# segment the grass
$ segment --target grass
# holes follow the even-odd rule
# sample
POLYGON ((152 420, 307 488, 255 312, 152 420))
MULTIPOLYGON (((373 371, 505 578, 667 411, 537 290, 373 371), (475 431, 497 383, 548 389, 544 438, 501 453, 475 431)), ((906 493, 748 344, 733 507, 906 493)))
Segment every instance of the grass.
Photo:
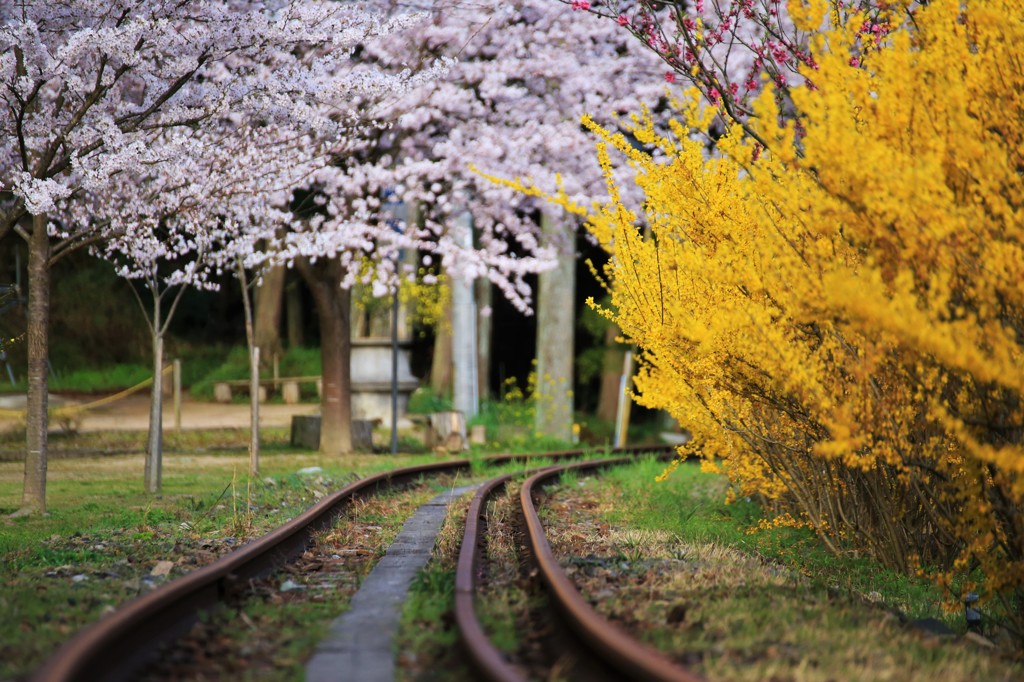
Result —
POLYGON ((934 617, 963 634, 963 615, 946 615, 940 609, 941 594, 931 585, 887 570, 862 557, 829 555, 810 532, 784 528, 748 533, 760 517, 758 507, 746 501, 724 506, 725 482, 720 477, 704 474, 695 466, 682 466, 665 483, 654 483, 662 463, 647 461, 561 488, 543 507, 555 551, 600 611, 713 680, 799 679, 1006 680, 1022 678, 1024 665, 983 649, 966 636, 933 637, 906 625, 908 618, 934 617))
MULTIPOLYGON (((174 561, 170 579, 195 566, 178 563, 184 555, 203 563, 276 526, 312 505, 318 498, 353 478, 416 462, 436 461, 436 456, 401 457, 357 456, 337 460, 293 451, 262 454, 261 479, 246 480, 247 456, 243 453, 213 455, 200 452, 165 456, 163 493, 153 497, 142 492, 143 456, 125 455, 55 459, 49 463, 48 517, 0 518, 0 613, 0 680, 24 675, 37 666, 61 641, 108 610, 165 579, 150 575, 159 561, 174 561), (295 472, 314 465, 323 468, 321 473, 302 476, 295 472)), ((14 511, 20 503, 22 468, 19 462, 0 462, 0 514, 14 511)))
MULTIPOLYGON (((135 431, 114 431, 76 432, 54 431, 48 436, 48 451, 56 458, 75 455, 128 454, 144 451, 148 435, 145 430, 135 431)), ((206 430, 185 429, 177 431, 166 427, 163 438, 165 453, 204 453, 214 451, 244 451, 248 448, 249 436, 248 428, 233 428, 206 430)), ((290 432, 289 427, 263 427, 261 431, 261 452, 294 452, 295 448, 289 444, 290 432)), ((24 454, 25 438, 23 429, 13 429, 0 432, 0 460, 21 460, 24 454)))
MULTIPOLYGON (((268 429, 262 434, 264 446, 259 479, 247 480, 246 430, 189 431, 167 435, 162 494, 154 496, 142 492, 143 460, 140 448, 130 454, 53 457, 49 463, 47 517, 7 518, 20 504, 23 471, 20 461, 0 462, 0 613, 0 680, 23 677, 40 664, 63 640, 107 611, 158 584, 211 561, 250 538, 264 534, 354 478, 401 466, 438 461, 437 455, 360 455, 334 459, 288 447, 286 429, 268 429), (153 577, 152 570, 162 561, 173 562, 169 577, 153 577), (320 466, 319 473, 299 475, 299 469, 320 466)), ((232 630, 256 652, 266 623, 306 644, 282 645, 290 654, 260 659, 277 679, 297 678, 296 667, 321 628, 347 604, 347 597, 312 586, 305 592, 318 598, 309 600, 268 587, 267 594, 240 607, 232 630), (315 634, 299 635, 304 628, 315 634)), ((352 561, 371 560, 397 533, 405 517, 422 499, 401 497, 400 504, 385 497, 382 503, 357 506, 350 524, 339 525, 342 534, 325 540, 341 547, 363 547, 367 538, 343 535, 361 527, 373 542, 352 561)), ((140 445, 146 434, 90 433, 66 437, 62 444, 73 451, 140 445)), ((432 480, 422 493, 429 498, 449 483, 432 480)), ((352 580, 344 581, 348 591, 354 590, 369 564, 352 580)), ((518 471, 544 463, 506 465, 503 470, 518 471)), ((494 475, 492 470, 478 466, 477 477, 494 475)), ((247 655, 234 648, 231 660, 245 659, 247 655)))
MULTIPOLYGON (((89 394, 114 392, 135 386, 152 376, 152 364, 140 363, 120 363, 70 369, 61 369, 54 367, 49 377, 49 390, 57 393, 89 394)), ((166 360, 168 364, 176 358, 181 359, 182 382, 184 386, 189 386, 203 379, 223 363, 228 350, 218 346, 192 346, 184 345, 179 349, 168 353, 166 360)), ((13 385, 3 376, 0 382, 0 393, 24 394, 28 388, 23 373, 13 385)))
MULTIPOLYGON (((467 682, 478 679, 476 671, 468 667, 458 645, 458 636, 454 621, 454 575, 465 519, 471 496, 467 494, 452 506, 439 534, 432 559, 418 576, 412 587, 404 610, 398 641, 399 680, 467 682)), ((518 486, 512 485, 489 504, 486 555, 487 578, 476 602, 477 614, 492 643, 515 660, 523 648, 540 648, 537 638, 540 631, 531 621, 530 613, 543 610, 543 597, 535 591, 530 592, 519 571, 520 563, 517 540, 512 529, 513 510, 518 500, 518 486)), ((521 479, 534 470, 550 465, 553 461, 544 457, 527 462, 513 463, 484 470, 473 468, 471 480, 483 481, 506 473, 514 473, 521 479)))
POLYGON ((887 569, 869 558, 850 555, 839 557, 825 551, 811 530, 782 527, 766 531, 751 532, 763 515, 758 505, 745 499, 727 506, 723 501, 727 483, 723 478, 702 473, 696 465, 680 467, 666 482, 659 484, 653 481, 664 467, 660 462, 649 460, 634 467, 613 469, 603 478, 625 496, 621 504, 608 514, 609 523, 628 524, 630 528, 664 531, 690 541, 721 544, 791 566, 805 576, 828 586, 850 593, 880 592, 888 604, 915 618, 933 615, 942 597, 931 584, 887 569))
MULTIPOLYGON (((205 374, 196 377, 188 383, 190 395, 199 400, 213 400, 214 384, 220 381, 248 379, 249 375, 248 349, 244 347, 233 347, 226 352, 219 364, 210 364, 205 374)), ((289 348, 279 360, 278 369, 280 377, 317 376, 321 374, 321 356, 319 348, 289 348)), ((299 387, 308 396, 316 395, 312 385, 303 385, 299 387)), ((264 377, 271 377, 271 370, 265 369, 260 374, 264 377)))
POLYGON ((451 399, 437 395, 427 386, 420 386, 413 391, 410 395, 407 409, 409 413, 424 415, 432 413, 448 411, 453 410, 453 405, 451 399))
MULTIPOLYGON (((151 367, 140 364, 119 364, 105 367, 76 369, 72 371, 52 375, 49 379, 49 390, 56 392, 67 392, 85 394, 117 391, 139 384, 153 375, 151 367)), ((26 381, 23 376, 14 385, 5 380, 0 383, 0 392, 24 394, 27 389, 26 381)))
POLYGON ((468 493, 451 505, 437 537, 433 559, 416 576, 403 609, 396 645, 398 680, 404 680, 460 682, 473 680, 474 676, 461 655, 457 631, 453 621, 455 565, 461 540, 463 521, 473 493, 468 493))
POLYGON ((183 677, 253 680, 303 680, 304 664, 326 633, 330 623, 348 608, 352 595, 400 530, 404 522, 418 507, 436 494, 435 481, 429 480, 402 492, 392 491, 357 501, 341 516, 333 529, 319 534, 314 544, 300 560, 255 585, 253 593, 241 602, 219 611, 206 623, 199 624, 181 641, 161 657, 161 662, 140 675, 144 678, 170 679, 183 677), (282 589, 289 582, 291 590, 282 589))

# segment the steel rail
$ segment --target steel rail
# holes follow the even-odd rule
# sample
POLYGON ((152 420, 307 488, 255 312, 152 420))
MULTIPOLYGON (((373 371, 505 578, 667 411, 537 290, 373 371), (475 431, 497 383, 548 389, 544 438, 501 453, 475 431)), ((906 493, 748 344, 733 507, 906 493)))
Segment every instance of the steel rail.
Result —
MULTIPOLYGON (((456 567, 454 603, 455 620, 466 651, 478 670, 494 682, 523 682, 525 678, 507 661, 505 655, 492 644, 476 614, 475 597, 479 590, 479 582, 482 577, 482 546, 486 531, 486 506, 489 500, 512 480, 517 474, 507 474, 488 481, 481 485, 471 502, 467 512, 465 526, 456 567)), ((670 447, 629 446, 612 450, 624 454, 638 454, 656 452, 672 452, 670 447)), ((583 451, 574 450, 548 454, 551 459, 558 459, 581 454, 583 451)))
POLYGON ((89 682, 126 679, 155 653, 156 645, 185 633, 197 619, 199 612, 210 609, 251 580, 266 575, 276 568, 301 555, 311 543, 313 534, 329 526, 351 499, 374 490, 423 475, 468 469, 470 460, 461 459, 401 468, 370 476, 355 482, 328 496, 289 522, 206 566, 193 571, 125 604, 107 616, 80 631, 57 650, 31 678, 35 682, 89 682))
MULTIPOLYGON (((637 641, 595 612, 582 598, 554 560, 532 501, 533 491, 537 485, 572 469, 605 467, 633 461, 627 458, 586 462, 568 466, 555 465, 537 470, 522 487, 520 497, 532 552, 545 582, 552 592, 552 599, 591 656, 608 661, 620 673, 634 679, 694 682, 702 677, 676 665, 661 654, 637 641)), ((487 533, 486 505, 516 474, 507 474, 484 483, 470 502, 456 569, 454 604, 455 619, 464 648, 478 671, 488 679, 497 682, 525 682, 525 678, 491 642, 476 614, 475 601, 483 576, 482 557, 484 540, 487 533)), ((651 448, 631 448, 623 452, 652 452, 651 448)))
MULTIPOLYGON (((206 566, 195 570, 127 603, 78 632, 55 651, 30 678, 34 682, 89 682, 127 679, 156 654, 157 645, 172 640, 188 631, 202 612, 214 608, 228 597, 244 589, 249 581, 264 576, 301 555, 311 544, 314 533, 329 527, 353 498, 423 475, 467 470, 473 465, 469 459, 459 459, 394 469, 359 480, 326 497, 292 520, 206 566)), ((493 465, 540 458, 559 459, 583 456, 588 451, 575 449, 541 454, 508 454, 480 458, 478 462, 493 465)))
POLYGON ((525 481, 520 490, 520 503, 526 524, 529 547, 550 596, 578 637, 586 643, 594 655, 602 659, 628 679, 649 681, 702 682, 704 678, 692 671, 675 663, 662 653, 637 640, 621 628, 599 614, 582 596, 555 559, 533 500, 534 492, 544 483, 557 478, 567 471, 600 468, 630 461, 626 458, 585 462, 542 470, 525 481))
POLYGON ((523 682, 523 678, 515 668, 509 664, 502 653, 493 645, 476 615, 475 600, 481 568, 482 543, 486 530, 486 503, 516 475, 507 474, 488 481, 479 488, 468 508, 463 538, 459 553, 455 578, 454 610, 455 620, 466 651, 476 668, 494 682, 523 682))

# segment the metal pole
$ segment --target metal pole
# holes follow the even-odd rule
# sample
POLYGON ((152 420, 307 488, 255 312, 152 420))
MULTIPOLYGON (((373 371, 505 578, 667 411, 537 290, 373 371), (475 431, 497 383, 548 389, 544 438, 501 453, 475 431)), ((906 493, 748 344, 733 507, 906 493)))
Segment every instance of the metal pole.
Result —
POLYGON ((259 374, 260 350, 259 346, 253 346, 250 361, 250 436, 249 459, 249 476, 258 476, 259 472, 259 374))
POLYGON ((625 353, 623 371, 620 381, 620 388, 614 439, 614 446, 620 448, 625 446, 627 440, 631 403, 628 393, 628 389, 633 373, 633 351, 629 350, 625 353))
POLYGON ((391 337, 392 362, 391 371, 391 454, 397 454, 398 450, 398 355, 399 351, 398 344, 398 331, 399 303, 398 286, 397 283, 393 295, 391 337))

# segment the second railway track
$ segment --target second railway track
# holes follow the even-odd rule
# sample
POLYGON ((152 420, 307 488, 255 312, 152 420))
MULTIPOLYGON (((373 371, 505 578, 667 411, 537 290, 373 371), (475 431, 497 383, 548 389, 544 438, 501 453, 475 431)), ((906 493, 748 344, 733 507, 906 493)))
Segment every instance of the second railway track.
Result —
MULTIPOLYGON (((301 556, 310 545, 315 534, 329 527, 352 501, 422 477, 471 470, 473 462, 461 459, 402 468, 361 479, 326 497, 308 510, 275 530, 204 567, 196 570, 126 604, 75 635, 54 653, 32 678, 37 682, 52 682, 132 679, 142 667, 156 656, 160 646, 182 635, 198 620, 201 613, 211 611, 246 589, 251 583, 301 556)), ((476 460, 485 464, 498 464, 541 457, 557 460, 583 456, 584 450, 569 450, 535 455, 502 455, 476 460)), ((642 452, 637 447, 620 451, 624 454, 642 452)))
MULTIPOLYGON (((543 485, 555 482, 567 471, 595 471, 611 466, 628 463, 630 458, 616 458, 547 467, 532 474, 519 488, 518 509, 523 525, 523 541, 535 573, 543 584, 549 606, 558 611, 556 628, 572 630, 570 638, 565 631, 558 639, 560 646, 572 648, 575 659, 567 671, 560 671, 571 679, 621 679, 696 682, 703 678, 641 642, 624 630, 597 613, 577 590, 555 558, 548 541, 535 502, 543 485)), ((513 481, 513 475, 505 475, 491 480, 482 486, 470 504, 455 580, 455 617, 462 640, 475 668, 486 678, 498 682, 524 682, 531 677, 490 639, 477 613, 477 601, 486 580, 487 505, 513 481)))

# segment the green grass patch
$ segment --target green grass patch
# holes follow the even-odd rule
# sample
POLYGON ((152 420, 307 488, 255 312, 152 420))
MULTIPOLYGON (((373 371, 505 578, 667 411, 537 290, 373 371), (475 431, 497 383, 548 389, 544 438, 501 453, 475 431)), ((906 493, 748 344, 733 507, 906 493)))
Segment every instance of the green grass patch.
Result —
POLYGON ((431 479, 414 485, 411 490, 391 491, 356 501, 346 509, 333 528, 318 534, 312 547, 298 560, 255 584, 243 600, 217 612, 166 651, 154 667, 142 672, 139 677, 160 679, 202 677, 206 678, 272 681, 303 680, 304 665, 337 617, 348 609, 352 595, 400 530, 406 519, 421 505, 434 496, 438 481, 431 479))
MULTIPOLYGON (((462 655, 457 629, 454 622, 454 589, 455 567, 465 513, 473 493, 469 493, 452 505, 437 537, 433 558, 416 576, 403 607, 395 651, 397 658, 397 678, 404 681, 431 682, 470 682, 476 678, 462 655)), ((455 485, 463 485, 467 481, 461 481, 455 485)))
MULTIPOLYGON (((141 364, 117 364, 92 368, 81 368, 54 374, 49 378, 49 388, 51 392, 90 393, 103 393, 119 391, 139 384, 152 377, 151 367, 141 364)), ((27 389, 26 379, 22 376, 16 383, 12 384, 5 379, 0 385, 0 392, 5 393, 24 394, 27 389)))
POLYGON ((886 602, 914 618, 935 615, 942 596, 932 584, 889 570, 869 558, 852 554, 837 556, 827 551, 811 530, 786 527, 763 530, 754 530, 764 514, 754 501, 743 499, 728 505, 724 503, 727 483, 723 477, 701 472, 697 463, 680 466, 666 481, 659 483, 654 479, 664 468, 664 464, 655 460, 646 460, 634 466, 614 468, 604 478, 624 495, 608 520, 615 523, 628 523, 629 527, 665 531, 691 541, 719 543, 780 562, 822 585, 849 592, 869 593, 878 592, 886 602))
MULTIPOLYGON (((190 396, 200 400, 213 400, 214 384, 223 381, 243 380, 249 378, 249 366, 248 351, 246 347, 232 347, 225 352, 219 363, 208 363, 204 374, 196 377, 188 383, 190 396)), ((278 372, 281 377, 319 376, 321 372, 321 354, 319 348, 290 348, 278 359, 278 372)), ((315 387, 309 384, 299 386, 305 397, 315 396, 315 387)), ((261 378, 270 378, 274 375, 268 361, 261 371, 261 378)), ((247 400, 246 396, 241 396, 238 400, 247 400)))
POLYGON ((968 633, 962 613, 947 614, 941 609, 942 595, 932 583, 888 570, 865 556, 831 554, 809 529, 758 528, 763 513, 747 499, 724 505, 727 482, 720 476, 702 473, 697 465, 683 465, 663 483, 654 481, 664 463, 649 459, 588 480, 568 481, 542 510, 555 534, 554 545, 599 611, 713 680, 805 679, 1008 680, 1024 678, 1024 668, 1007 634, 992 623, 982 633, 993 641, 968 633), (909 621, 925 618, 944 623, 951 633, 941 638, 913 627, 909 621))
MULTIPOLYGON (((73 432, 55 431, 48 436, 48 449, 51 455, 124 454, 145 451, 148 435, 146 431, 117 431, 73 432)), ((250 431, 246 428, 233 428, 202 430, 189 429, 178 431, 165 427, 163 438, 164 451, 170 454, 211 452, 216 451, 247 451, 250 431)), ((261 429, 261 452, 274 453, 295 452, 296 448, 290 445, 290 429, 286 427, 265 427, 261 429)), ((23 429, 14 429, 0 433, 0 460, 22 460, 26 439, 23 429)))
POLYGON ((451 399, 447 397, 437 395, 427 386, 420 386, 413 391, 410 395, 407 410, 411 414, 415 414, 424 415, 432 413, 448 411, 453 410, 453 405, 451 399))
MULTIPOLYGON (((325 458, 311 453, 263 453, 260 479, 247 480, 247 457, 244 453, 218 454, 194 453, 165 456, 162 494, 153 497, 143 492, 143 456, 126 455, 56 459, 50 461, 47 517, 0 518, 0 613, 0 679, 19 678, 37 667, 63 640, 104 613, 163 580, 149 577, 158 561, 178 562, 185 555, 210 559, 285 522, 354 478, 401 466, 438 459, 434 456, 325 458), (323 472, 301 476, 296 473, 301 468, 319 466, 323 472)), ((0 513, 12 512, 20 505, 22 466, 19 462, 0 462, 0 513)), ((195 566, 176 564, 169 577, 173 578, 195 566)))

